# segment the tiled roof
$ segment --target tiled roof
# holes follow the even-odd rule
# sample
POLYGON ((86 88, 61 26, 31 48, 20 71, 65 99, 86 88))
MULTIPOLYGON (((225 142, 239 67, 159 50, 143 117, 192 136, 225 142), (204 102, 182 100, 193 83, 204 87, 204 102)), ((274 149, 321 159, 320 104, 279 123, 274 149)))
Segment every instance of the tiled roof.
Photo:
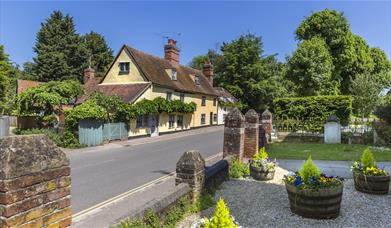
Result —
POLYGON ((28 80, 23 80, 17 79, 17 94, 20 94, 29 88, 33 88, 38 86, 44 82, 40 82, 28 80))
POLYGON ((176 64, 173 64, 167 60, 157 57, 151 55, 140 51, 135 49, 128 46, 125 47, 131 55, 139 67, 142 72, 148 80, 155 84, 174 89, 180 91, 194 93, 198 93, 212 95, 217 96, 215 91, 201 71, 180 65, 176 64), (171 68, 175 68, 177 72, 177 80, 171 80, 170 76, 166 73, 166 69, 170 69, 171 68), (197 75, 200 77, 200 81, 199 86, 194 82, 190 75, 197 75))
POLYGON ((222 101, 227 101, 229 98, 230 102, 237 102, 238 100, 231 94, 225 89, 222 87, 214 87, 214 88, 218 95, 220 99, 224 100, 222 101))
POLYGON ((127 103, 131 103, 137 99, 146 89, 148 89, 151 84, 152 83, 136 83, 134 84, 101 84, 97 85, 93 88, 88 91, 87 90, 85 95, 77 99, 77 104, 83 103, 90 95, 93 91, 99 91, 108 96, 113 95, 117 95, 121 98, 123 102, 127 103))

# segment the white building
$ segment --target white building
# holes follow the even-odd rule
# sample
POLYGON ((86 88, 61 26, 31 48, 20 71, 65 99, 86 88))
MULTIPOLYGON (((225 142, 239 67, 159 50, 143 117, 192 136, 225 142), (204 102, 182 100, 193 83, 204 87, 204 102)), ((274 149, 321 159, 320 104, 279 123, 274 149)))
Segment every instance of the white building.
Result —
POLYGON ((224 120, 226 115, 232 110, 233 106, 227 105, 228 104, 233 104, 237 102, 238 100, 231 94, 228 91, 221 87, 214 87, 215 90, 219 97, 219 101, 217 115, 217 124, 220 125, 224 124, 224 120))

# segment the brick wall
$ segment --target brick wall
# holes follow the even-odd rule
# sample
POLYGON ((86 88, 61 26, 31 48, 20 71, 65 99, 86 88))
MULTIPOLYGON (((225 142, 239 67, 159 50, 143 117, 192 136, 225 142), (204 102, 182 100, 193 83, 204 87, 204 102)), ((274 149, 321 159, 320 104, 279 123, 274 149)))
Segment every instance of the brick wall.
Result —
POLYGON ((240 160, 243 158, 244 144, 244 140, 245 120, 243 114, 235 107, 225 118, 224 132, 223 155, 224 157, 231 156, 237 156, 240 160))
POLYGON ((245 119, 246 123, 245 125, 244 144, 244 157, 247 158, 251 158, 256 154, 258 150, 259 140, 259 117, 258 113, 254 110, 250 108, 245 115, 245 119))
POLYGON ((0 138, 0 227, 69 227, 71 224, 71 205, 70 188, 71 184, 69 160, 63 152, 56 146, 44 135, 30 135, 28 136, 15 136, 0 138))

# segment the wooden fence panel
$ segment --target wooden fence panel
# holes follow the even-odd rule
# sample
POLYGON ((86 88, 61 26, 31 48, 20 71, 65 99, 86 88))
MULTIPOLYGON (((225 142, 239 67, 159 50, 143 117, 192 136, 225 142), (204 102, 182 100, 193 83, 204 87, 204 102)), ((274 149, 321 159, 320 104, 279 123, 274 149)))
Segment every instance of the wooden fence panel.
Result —
POLYGON ((79 122, 79 143, 88 146, 95 146, 99 145, 103 143, 103 125, 101 122, 94 120, 84 120, 79 122))

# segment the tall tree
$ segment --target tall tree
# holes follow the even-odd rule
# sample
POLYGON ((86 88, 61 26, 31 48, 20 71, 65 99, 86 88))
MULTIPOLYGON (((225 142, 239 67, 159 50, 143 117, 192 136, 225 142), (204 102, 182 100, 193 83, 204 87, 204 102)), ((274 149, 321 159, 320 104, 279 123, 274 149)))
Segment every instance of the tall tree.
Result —
POLYGON ((82 38, 82 40, 87 50, 87 55, 91 60, 91 66, 96 70, 98 75, 103 75, 113 60, 113 51, 108 45, 105 40, 103 36, 95 32, 91 31, 90 33, 85 34, 82 38))
POLYGON ((333 80, 332 75, 334 68, 331 55, 329 53, 328 48, 324 40, 318 37, 314 37, 301 43, 288 61, 288 65, 287 78, 294 82, 297 86, 297 94, 300 95, 310 96, 317 95, 323 95, 338 94, 338 81, 333 80))
POLYGON ((8 58, 8 55, 5 53, 3 45, 0 45, 0 116, 4 114, 7 108, 9 93, 10 86, 9 75, 11 71, 11 65, 8 58))
POLYGON ((209 49, 206 55, 200 55, 193 58, 189 64, 190 67, 201 70, 203 69, 203 66, 206 61, 211 61, 212 65, 216 66, 219 65, 220 59, 221 59, 221 55, 216 51, 211 49, 209 49))
POLYGON ((221 50, 221 56, 215 66, 216 80, 217 84, 225 88, 237 98, 238 98, 245 109, 252 108, 260 111, 270 106, 273 98, 284 95, 286 91, 281 82, 281 70, 284 66, 279 63, 274 56, 262 57, 263 51, 263 44, 261 38, 252 34, 247 34, 241 36, 237 39, 229 43, 223 43, 221 50))
POLYGON ((72 79, 82 81, 83 71, 87 64, 87 53, 85 48, 82 44, 80 36, 76 32, 74 23, 72 17, 68 15, 64 15, 59 11, 54 11, 46 21, 47 22, 41 24, 41 28, 37 35, 36 42, 34 50, 37 55, 34 59, 35 67, 35 72, 39 81, 48 82, 46 81, 72 79))

